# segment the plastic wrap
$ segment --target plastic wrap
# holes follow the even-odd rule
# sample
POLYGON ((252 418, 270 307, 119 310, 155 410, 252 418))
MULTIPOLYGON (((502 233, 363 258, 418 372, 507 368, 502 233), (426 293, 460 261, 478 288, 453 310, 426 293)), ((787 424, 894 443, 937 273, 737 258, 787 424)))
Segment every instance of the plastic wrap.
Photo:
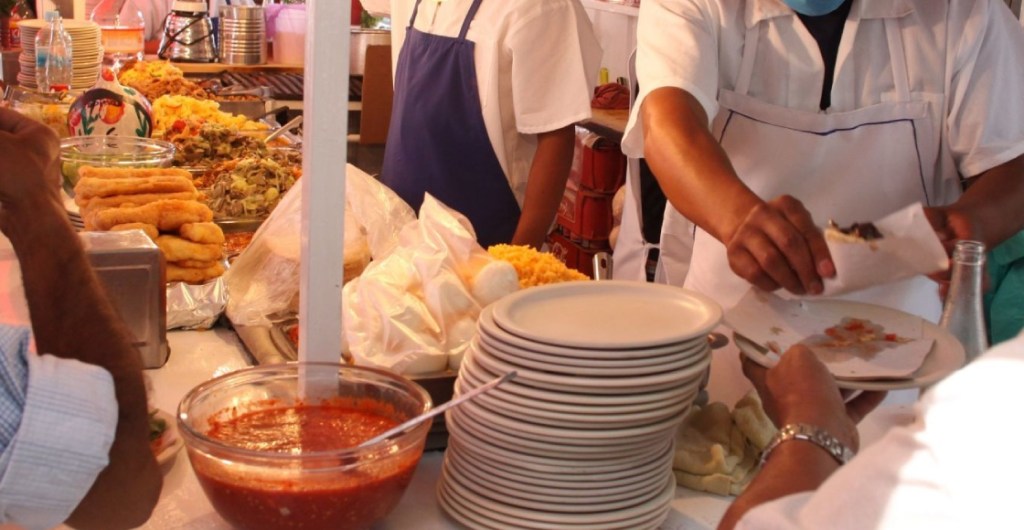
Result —
MULTIPOLYGON (((297 310, 299 284, 302 184, 302 178, 289 191, 256 233, 249 247, 238 257, 224 277, 228 297, 227 315, 234 324, 246 326, 267 326, 294 315, 297 310)), ((395 249, 401 229, 415 219, 412 209, 389 189, 358 168, 348 164, 346 173, 345 276, 347 280, 361 272, 371 258, 380 259, 395 249)))

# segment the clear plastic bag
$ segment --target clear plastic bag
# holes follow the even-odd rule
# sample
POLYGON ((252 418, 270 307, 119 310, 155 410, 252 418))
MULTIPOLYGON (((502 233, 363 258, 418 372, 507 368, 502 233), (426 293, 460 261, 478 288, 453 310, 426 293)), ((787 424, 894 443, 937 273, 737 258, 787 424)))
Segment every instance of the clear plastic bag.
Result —
POLYGON ((518 277, 512 264, 492 258, 478 243, 469 221, 428 194, 420 210, 418 222, 407 225, 401 232, 399 248, 385 257, 370 264, 360 277, 346 284, 343 290, 342 317, 344 341, 356 364, 381 366, 408 375, 424 374, 457 368, 475 332, 476 320, 482 307, 491 301, 518 289, 518 277))
MULTIPOLYGON (((289 191, 256 233, 250 245, 235 261, 224 277, 228 292, 227 315, 234 324, 248 326, 266 326, 294 316, 298 308, 302 193, 302 178, 289 191)), ((348 164, 346 173, 345 272, 346 280, 360 273, 371 259, 382 259, 397 247, 399 234, 404 226, 415 220, 413 210, 388 188, 354 166, 348 164)))

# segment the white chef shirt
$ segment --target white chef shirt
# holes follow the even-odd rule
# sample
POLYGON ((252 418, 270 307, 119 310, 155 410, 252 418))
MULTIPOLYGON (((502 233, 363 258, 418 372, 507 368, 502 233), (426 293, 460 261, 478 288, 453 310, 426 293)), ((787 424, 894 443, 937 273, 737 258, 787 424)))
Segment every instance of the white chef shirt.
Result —
MULTIPOLYGON (((893 100, 895 93, 884 19, 897 17, 904 45, 912 99, 928 101, 931 120, 930 140, 939 146, 936 173, 946 185, 938 204, 954 201, 958 193, 957 172, 970 177, 1024 154, 1024 32, 1001 0, 855 0, 842 35, 829 112, 849 111, 893 100)), ((638 110, 645 96, 659 87, 677 87, 692 93, 712 119, 718 111, 716 96, 720 89, 734 90, 738 78, 746 28, 764 20, 749 95, 764 102, 805 111, 818 111, 824 68, 818 45, 793 11, 780 0, 645 0, 641 5, 638 26, 637 74, 640 92, 625 133, 623 151, 638 158, 643 152, 642 127, 638 110)))
MULTIPOLYGON (((488 135, 500 163, 521 206, 525 195, 526 183, 536 148, 536 134, 551 131, 590 118, 590 103, 598 75, 602 52, 586 13, 577 0, 484 0, 467 33, 467 39, 475 43, 475 63, 483 116, 488 135)), ((473 0, 422 0, 414 27, 418 30, 444 36, 457 37, 473 0)), ((416 0, 362 0, 363 7, 372 13, 391 15, 393 66, 394 68, 416 0)))
POLYGON ((1019 447, 1024 437, 1024 424, 1020 417, 1021 404, 1018 389, 1024 377, 1024 334, 1003 343, 926 393, 916 409, 918 420, 912 425, 896 428, 833 474, 816 492, 791 495, 750 510, 736 527, 749 530, 792 529, 927 529, 931 530, 975 528, 983 529, 1020 528, 1020 480, 1024 473, 1024 459, 1020 458, 1019 447))
POLYGON ((29 529, 49 529, 66 520, 92 486, 98 474, 106 467, 117 424, 118 409, 112 376, 103 368, 73 360, 29 353, 29 331, 25 328, 0 325, 0 524, 13 523, 29 529))

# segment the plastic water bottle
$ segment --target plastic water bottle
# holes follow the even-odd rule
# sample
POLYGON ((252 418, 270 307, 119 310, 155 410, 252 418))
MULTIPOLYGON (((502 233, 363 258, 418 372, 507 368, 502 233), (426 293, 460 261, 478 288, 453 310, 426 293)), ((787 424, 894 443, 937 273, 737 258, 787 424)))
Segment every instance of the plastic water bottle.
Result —
POLYGON ((37 89, 42 92, 65 91, 70 89, 73 77, 72 48, 72 41, 70 36, 64 28, 60 14, 56 11, 48 11, 45 16, 47 25, 40 30, 36 36, 35 42, 36 56, 36 73, 37 89))
POLYGON ((976 241, 964 240, 957 242, 954 250, 951 281, 940 322, 940 326, 946 329, 960 341, 965 350, 967 362, 971 362, 985 351, 988 345, 982 302, 982 281, 986 256, 984 243, 976 241))

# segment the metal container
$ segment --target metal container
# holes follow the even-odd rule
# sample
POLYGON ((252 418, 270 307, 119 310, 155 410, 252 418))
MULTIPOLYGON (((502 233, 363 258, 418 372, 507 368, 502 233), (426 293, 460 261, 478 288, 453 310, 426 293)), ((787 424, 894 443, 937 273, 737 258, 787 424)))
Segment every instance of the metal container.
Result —
POLYGON ((265 22, 263 8, 258 6, 224 6, 220 12, 219 37, 221 62, 228 64, 242 64, 246 65, 263 64, 267 63, 267 52, 265 22))
POLYGON ((108 296, 135 339, 134 346, 139 350, 144 368, 157 368, 164 365, 169 355, 169 348, 166 336, 166 296, 164 267, 160 249, 140 230, 103 232, 80 232, 79 236, 85 249, 87 256, 108 296))
POLYGON ((366 48, 371 45, 390 45, 391 41, 391 35, 389 30, 382 30, 366 29, 354 26, 351 29, 350 56, 350 70, 353 75, 363 75, 365 71, 365 66, 366 48))
POLYGON ((183 62, 215 62, 218 56, 216 46, 214 41, 212 23, 205 10, 205 5, 201 2, 175 2, 174 8, 165 20, 163 34, 157 55, 162 59, 183 62))

